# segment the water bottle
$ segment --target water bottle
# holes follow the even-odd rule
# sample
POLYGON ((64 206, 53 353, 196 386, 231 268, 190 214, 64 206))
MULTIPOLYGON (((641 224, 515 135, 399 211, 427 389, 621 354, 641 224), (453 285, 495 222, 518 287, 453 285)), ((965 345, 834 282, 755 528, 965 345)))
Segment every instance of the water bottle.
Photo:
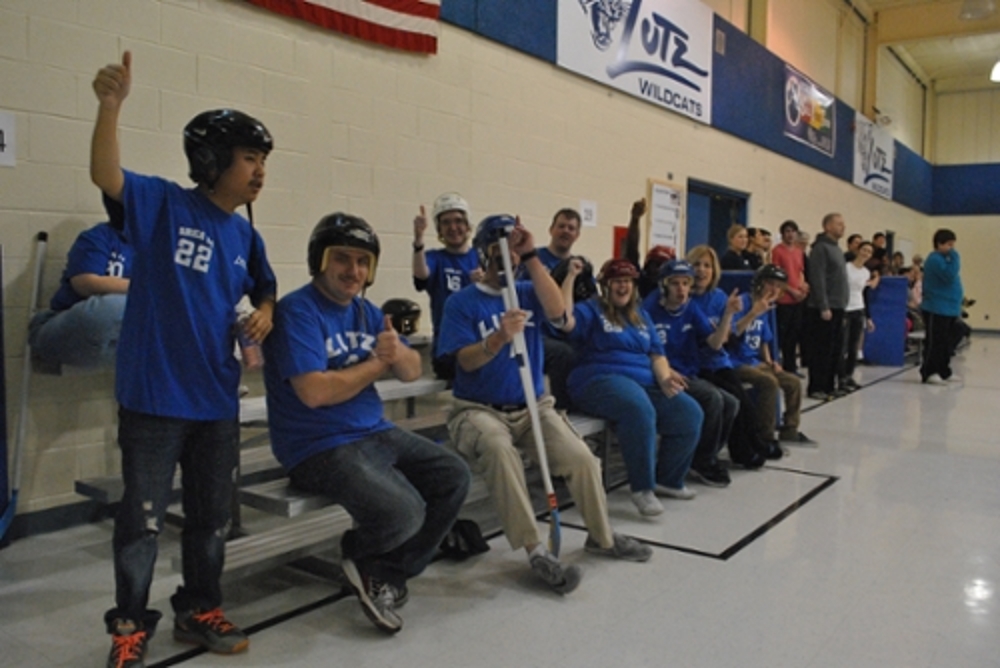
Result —
POLYGON ((260 344, 249 337, 245 331, 245 324, 255 309, 244 301, 236 307, 237 318, 236 325, 236 335, 245 369, 250 370, 260 369, 264 364, 264 357, 260 344))

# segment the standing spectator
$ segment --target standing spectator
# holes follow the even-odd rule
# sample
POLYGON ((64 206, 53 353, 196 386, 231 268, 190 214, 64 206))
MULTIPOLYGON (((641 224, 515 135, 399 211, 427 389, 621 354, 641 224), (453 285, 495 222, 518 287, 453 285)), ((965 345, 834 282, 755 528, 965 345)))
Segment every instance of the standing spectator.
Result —
POLYGON ((748 234, 748 247, 744 254, 744 256, 750 264, 751 268, 755 270, 766 264, 770 263, 771 243, 771 234, 768 230, 761 228, 747 228, 748 234))
POLYGON ((456 355, 457 371, 453 390, 454 406, 447 425, 453 443, 474 469, 484 477, 498 511, 506 537, 513 549, 524 548, 532 571, 557 593, 569 593, 578 585, 582 574, 576 565, 565 566, 543 545, 525 479, 520 447, 530 451, 540 446, 534 442, 529 408, 511 343, 517 333, 524 333, 533 384, 546 451, 552 475, 563 477, 579 508, 589 534, 585 544, 586 551, 632 561, 647 561, 652 549, 629 537, 613 533, 609 521, 599 462, 563 416, 555 410, 552 397, 543 397, 541 323, 546 321, 563 330, 570 324, 561 290, 538 258, 530 232, 509 216, 489 216, 480 223, 473 242, 485 272, 483 280, 462 290, 447 302, 442 327, 442 351, 456 355), (505 309, 502 289, 510 277, 504 275, 499 240, 508 230, 512 265, 524 264, 530 280, 516 282, 520 309, 505 309))
POLYGON ((482 277, 475 251, 470 248, 470 225, 468 220, 469 208, 467 201, 458 193, 449 192, 441 195, 434 202, 432 216, 439 239, 445 248, 425 251, 424 236, 428 225, 423 205, 413 222, 414 232, 412 267, 414 285, 417 291, 426 291, 430 299, 433 334, 432 355, 432 366, 437 377, 444 380, 451 380, 454 376, 454 358, 440 353, 439 348, 441 321, 445 302, 450 296, 482 277))
POLYGON ((778 299, 776 313, 778 332, 778 342, 781 353, 781 364, 786 372, 798 375, 797 351, 802 332, 806 298, 809 292, 809 286, 805 273, 805 253, 796 243, 799 230, 796 221, 788 220, 781 225, 780 230, 782 242, 772 250, 772 262, 784 271, 788 278, 787 287, 778 299))
POLYGON ((265 381, 273 452, 297 488, 326 496, 349 512, 355 526, 341 537, 342 568, 366 615, 382 632, 397 633, 404 623, 395 609, 408 598, 407 580, 420 574, 435 555, 465 500, 470 478, 468 468, 457 455, 425 438, 398 428, 386 420, 374 382, 388 372, 404 383, 421 377, 421 356, 402 341, 390 318, 362 295, 374 281, 380 252, 380 240, 366 220, 336 212, 321 219, 310 236, 307 259, 312 282, 282 298, 278 306, 274 331, 266 343, 265 381))
POLYGON ((862 235, 856 233, 850 234, 847 239, 847 250, 844 254, 846 262, 851 262, 855 259, 859 247, 863 240, 862 235))
MULTIPOLYGON (((664 512, 656 493, 673 498, 690 499, 695 495, 684 483, 700 435, 703 413, 696 401, 684 393, 685 380, 671 369, 652 321, 639 302, 636 284, 638 272, 633 264, 624 258, 606 261, 599 274, 600 295, 575 306, 571 339, 580 352, 578 365, 569 376, 574 404, 586 413, 606 419, 614 425, 621 448, 634 503, 642 515, 657 515, 664 512)), ((564 299, 572 299, 572 290, 564 290, 564 299)))
POLYGON ((870 242, 863 241, 859 246, 854 260, 846 264, 849 292, 849 300, 846 308, 844 329, 845 341, 838 371, 838 386, 841 391, 852 392, 861 388, 853 378, 864 331, 871 332, 876 328, 868 313, 867 290, 877 286, 877 278, 873 278, 864 264, 871 258, 873 247, 870 242))
POLYGON ((549 229, 550 239, 549 245, 538 249, 538 257, 550 272, 562 261, 568 259, 572 254, 572 247, 579 238, 581 231, 581 218, 579 212, 571 208, 563 208, 556 212, 549 229))
POLYGON ((927 334, 924 357, 920 372, 922 383, 939 384, 945 381, 959 381, 949 365, 953 346, 952 334, 955 321, 961 314, 962 309, 963 289, 960 275, 961 263, 959 253, 955 250, 956 236, 951 229, 938 229, 933 236, 934 251, 928 255, 924 263, 921 309, 927 334))
POLYGON ((110 221, 93 226, 79 235, 70 250, 59 288, 51 300, 49 309, 36 313, 29 326, 29 340, 33 354, 43 365, 57 367, 68 365, 84 368, 105 367, 114 365, 132 266, 133 249, 124 236, 124 217, 122 205, 101 193, 110 221))
POLYGON ((146 608, 157 554, 157 538, 163 526, 177 463, 181 464, 184 525, 182 535, 183 583, 172 597, 175 639, 227 654, 246 650, 250 639, 221 612, 221 577, 238 463, 240 365, 234 355, 237 303, 248 294, 256 309, 243 326, 245 336, 260 343, 271 330, 276 284, 259 233, 235 210, 256 200, 265 182, 265 162, 274 142, 261 122, 232 109, 202 112, 184 128, 184 147, 195 188, 185 189, 169 181, 121 169, 117 121, 131 85, 131 53, 126 50, 121 63, 104 66, 92 83, 99 105, 91 146, 90 174, 94 183, 112 199, 124 203, 126 235, 133 246, 135 258, 117 356, 116 397, 120 406, 118 435, 124 491, 115 520, 113 543, 116 589, 115 606, 105 614, 106 627, 113 640, 108 666, 139 668, 161 613, 146 608))
POLYGON ((644 198, 633 203, 630 215, 630 219, 626 241, 624 255, 640 272, 638 283, 639 297, 644 299, 650 294, 658 290, 658 276, 660 268, 666 263, 676 258, 676 250, 672 247, 664 245, 656 245, 648 250, 644 262, 640 263, 639 244, 639 222, 646 209, 646 202, 644 198))
POLYGON ((889 269, 889 275, 895 276, 900 275, 905 264, 905 257, 902 252, 898 251, 893 253, 889 269))
POLYGON ((881 232, 877 232, 872 236, 873 251, 872 258, 867 262, 867 267, 873 274, 877 272, 879 276, 887 275, 889 270, 890 260, 887 247, 887 239, 885 233, 881 232))
POLYGON ((843 343, 843 314, 849 298, 846 267, 843 255, 838 246, 839 239, 844 235, 845 223, 840 213, 829 213, 823 219, 823 232, 816 237, 809 260, 808 275, 810 289, 807 304, 807 326, 810 339, 808 396, 814 399, 824 401, 834 398, 836 391, 834 385, 843 343))
POLYGON ((748 231, 746 227, 738 224, 733 224, 727 232, 728 248, 719 259, 722 270, 744 270, 748 271, 753 269, 746 255, 746 252, 749 241, 748 231))

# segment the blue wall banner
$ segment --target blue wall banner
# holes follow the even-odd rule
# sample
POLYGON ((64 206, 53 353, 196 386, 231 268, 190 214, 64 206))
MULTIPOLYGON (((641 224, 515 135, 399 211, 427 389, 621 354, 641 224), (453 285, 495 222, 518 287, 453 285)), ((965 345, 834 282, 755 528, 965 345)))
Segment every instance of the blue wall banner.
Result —
POLYGON ((836 141, 836 101, 835 96, 819 86, 803 74, 786 64, 784 96, 785 122, 784 132, 785 136, 805 144, 831 157, 835 155, 836 141))
POLYGON ((705 124, 711 124, 713 11, 697 0, 633 0, 630 4, 622 0, 558 0, 557 37, 557 65, 705 124))
POLYGON ((854 172, 854 185, 890 200, 893 198, 893 172, 895 161, 895 143, 891 134, 878 126, 859 112, 855 111, 854 172))

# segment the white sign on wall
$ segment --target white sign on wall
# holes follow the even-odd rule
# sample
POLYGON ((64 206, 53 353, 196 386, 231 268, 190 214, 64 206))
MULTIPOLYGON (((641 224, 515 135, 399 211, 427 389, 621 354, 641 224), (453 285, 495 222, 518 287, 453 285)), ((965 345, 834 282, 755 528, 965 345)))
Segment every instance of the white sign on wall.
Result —
POLYGON ((585 227, 597 227, 598 223, 597 216, 597 203, 594 201, 584 200, 580 200, 580 211, 582 226, 585 227))
POLYGON ((666 183, 650 180, 649 185, 650 198, 648 247, 665 246, 672 248, 680 254, 681 242, 681 229, 682 201, 680 189, 666 183))
POLYGON ((16 124, 15 115, 10 112, 0 111, 0 166, 12 167, 16 166, 16 140, 15 142, 16 124))
POLYGON ((854 184, 887 199, 892 199, 893 191, 893 174, 895 154, 895 147, 892 135, 858 112, 855 112, 854 162, 853 177, 854 184))
POLYGON ((711 123, 711 88, 713 13, 710 8, 695 0, 558 0, 557 64, 599 82, 707 124, 711 123))

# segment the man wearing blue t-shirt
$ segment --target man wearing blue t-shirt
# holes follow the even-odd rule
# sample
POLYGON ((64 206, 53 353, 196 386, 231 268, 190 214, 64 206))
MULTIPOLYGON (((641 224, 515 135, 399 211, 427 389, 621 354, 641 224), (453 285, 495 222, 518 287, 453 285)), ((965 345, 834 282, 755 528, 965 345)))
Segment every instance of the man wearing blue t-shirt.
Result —
POLYGON ((399 429, 386 420, 374 382, 386 372, 405 382, 421 377, 421 356, 402 342, 389 317, 362 296, 365 289, 374 282, 380 249, 378 237, 364 219, 336 212, 319 221, 309 240, 308 261, 312 282, 282 298, 276 313, 275 331, 265 344, 268 415, 273 451, 296 487, 328 497, 348 511, 356 525, 342 537, 343 570, 366 614, 378 628, 390 634, 400 631, 403 622, 395 610, 407 600, 407 580, 423 572, 451 527, 465 499, 469 484, 469 470, 458 456, 423 437, 399 429))
POLYGON ((441 322, 446 300, 466 286, 479 280, 482 275, 476 252, 470 248, 469 205, 462 196, 454 192, 446 192, 435 199, 432 216, 439 240, 445 245, 442 249, 425 251, 424 237, 428 224, 424 207, 420 206, 420 214, 414 218, 414 235, 412 265, 414 286, 417 291, 427 291, 430 301, 433 333, 432 366, 437 377, 444 380, 452 380, 455 374, 455 361, 453 356, 442 354, 439 345, 441 334, 441 322))
POLYGON ((104 202, 110 222, 101 223, 84 231, 78 236, 70 250, 59 288, 51 300, 49 308, 36 314, 29 325, 29 339, 33 356, 45 366, 58 367, 67 365, 85 368, 113 366, 125 306, 132 261, 132 247, 124 237, 123 205, 103 195, 104 202))
MULTIPOLYGON (((743 306, 734 317, 733 328, 736 339, 732 356, 736 372, 741 381, 752 384, 757 393, 756 409, 761 438, 774 446, 778 405, 778 390, 783 391, 785 410, 779 436, 780 440, 800 445, 814 446, 815 442, 799 431, 802 385, 798 376, 784 371, 779 363, 772 358, 769 344, 775 339, 768 315, 787 284, 788 277, 784 270, 771 263, 757 270, 752 281, 752 294, 742 294, 743 306)), ((772 451, 780 452, 780 448, 772 447, 772 451)))
POLYGON ((92 140, 90 171, 93 182, 110 198, 125 205, 125 231, 135 255, 117 354, 116 397, 120 405, 118 438, 122 456, 123 495, 116 518, 113 541, 117 604, 104 617, 114 641, 107 665, 119 668, 139 668, 161 614, 146 607, 157 553, 157 538, 163 525, 177 463, 182 467, 184 529, 182 535, 183 583, 170 600, 175 613, 174 638, 225 654, 246 650, 250 639, 222 614, 220 582, 239 455, 238 392, 240 365, 234 355, 237 303, 247 294, 257 309, 242 326, 246 336, 260 343, 270 331, 276 284, 260 236, 235 209, 255 201, 264 183, 266 159, 274 143, 262 123, 231 108, 200 113, 184 128, 184 147, 195 188, 189 190, 171 182, 122 170, 119 156, 118 117, 131 85, 131 52, 125 51, 122 62, 101 68, 92 84, 100 104, 92 140))
MULTIPOLYGON (((445 309, 441 350, 456 355, 455 404, 447 425, 455 447, 486 480, 511 548, 525 548, 532 570, 555 591, 567 594, 578 585, 581 575, 577 566, 565 566, 545 549, 538 529, 518 448, 535 449, 530 415, 511 343, 518 332, 523 332, 536 396, 543 396, 541 324, 546 321, 561 329, 570 326, 561 291, 537 256, 531 233, 508 215, 486 217, 478 227, 474 243, 485 272, 484 279, 450 298, 445 309), (508 279, 503 273, 499 240, 509 233, 512 266, 524 265, 530 280, 515 283, 520 309, 505 309, 502 289, 508 279)), ((564 478, 588 528, 587 551, 635 561, 648 561, 652 550, 633 539, 611 532, 599 462, 562 415, 555 410, 552 396, 541 397, 537 406, 551 473, 564 478)))

